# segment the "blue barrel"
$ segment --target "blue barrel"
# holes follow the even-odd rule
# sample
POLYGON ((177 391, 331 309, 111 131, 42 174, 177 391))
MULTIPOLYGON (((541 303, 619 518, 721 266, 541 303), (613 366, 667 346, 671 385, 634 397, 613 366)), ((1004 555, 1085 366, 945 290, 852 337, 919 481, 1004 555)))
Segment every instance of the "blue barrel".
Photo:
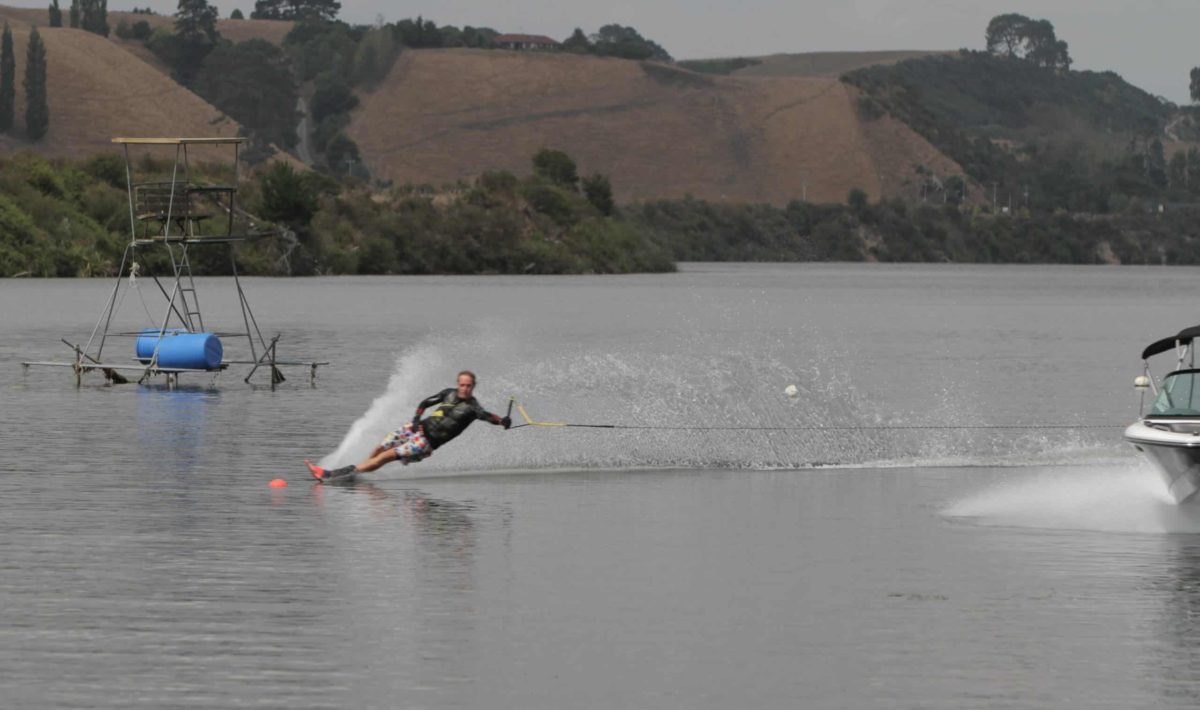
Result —
POLYGON ((136 357, 144 363, 148 363, 154 355, 155 346, 159 347, 157 365, 162 368, 213 369, 220 365, 223 355, 223 347, 218 337, 211 333, 189 333, 182 329, 168 329, 160 341, 158 328, 148 328, 142 330, 136 341, 136 357))

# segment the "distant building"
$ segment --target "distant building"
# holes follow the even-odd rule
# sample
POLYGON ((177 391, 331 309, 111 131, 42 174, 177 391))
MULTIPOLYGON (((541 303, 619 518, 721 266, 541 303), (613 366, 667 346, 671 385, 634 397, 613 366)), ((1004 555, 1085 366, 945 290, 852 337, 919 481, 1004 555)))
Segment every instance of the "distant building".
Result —
POLYGON ((530 51, 551 51, 560 49, 561 43, 551 38, 541 35, 515 34, 500 34, 493 39, 495 46, 506 49, 530 51))

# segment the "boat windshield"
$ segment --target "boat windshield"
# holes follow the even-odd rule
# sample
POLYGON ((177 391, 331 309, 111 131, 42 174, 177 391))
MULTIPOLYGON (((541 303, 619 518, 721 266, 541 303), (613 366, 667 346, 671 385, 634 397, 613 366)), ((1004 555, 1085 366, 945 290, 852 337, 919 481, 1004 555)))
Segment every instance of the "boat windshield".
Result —
POLYGON ((1200 370, 1182 370, 1166 375, 1161 389, 1152 406, 1151 415, 1179 416, 1200 416, 1200 370))

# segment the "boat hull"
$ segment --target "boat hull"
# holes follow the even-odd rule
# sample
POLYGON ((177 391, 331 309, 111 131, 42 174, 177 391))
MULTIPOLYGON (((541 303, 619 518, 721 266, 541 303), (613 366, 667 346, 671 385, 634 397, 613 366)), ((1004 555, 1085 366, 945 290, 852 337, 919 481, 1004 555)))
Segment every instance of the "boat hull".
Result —
POLYGON ((1172 499, 1178 504, 1200 501, 1196 495, 1200 488, 1200 421, 1160 423, 1156 426, 1150 426, 1143 420, 1130 425, 1125 431, 1124 438, 1136 448, 1153 466, 1161 476, 1172 499), (1175 430, 1164 430, 1161 426, 1170 426, 1175 430))

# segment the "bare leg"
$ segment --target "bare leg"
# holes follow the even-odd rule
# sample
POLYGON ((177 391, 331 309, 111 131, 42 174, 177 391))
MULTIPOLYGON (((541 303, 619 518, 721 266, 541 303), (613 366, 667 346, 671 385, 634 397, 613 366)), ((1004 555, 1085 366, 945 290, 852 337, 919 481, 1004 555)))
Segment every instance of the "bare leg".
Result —
POLYGON ((369 458, 354 467, 357 472, 368 472, 376 470, 387 464, 396 460, 395 450, 391 448, 384 449, 381 447, 376 447, 369 458))

